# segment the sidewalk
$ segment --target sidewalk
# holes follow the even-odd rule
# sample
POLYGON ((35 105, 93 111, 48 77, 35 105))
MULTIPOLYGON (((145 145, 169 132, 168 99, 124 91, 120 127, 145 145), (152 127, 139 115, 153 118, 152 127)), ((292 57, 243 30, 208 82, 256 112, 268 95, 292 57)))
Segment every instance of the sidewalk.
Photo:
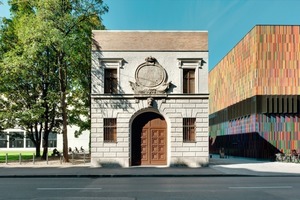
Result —
POLYGON ((232 157, 220 159, 216 154, 210 159, 210 163, 208 167, 195 168, 179 167, 132 167, 128 168, 112 167, 114 166, 98 168, 90 167, 89 163, 72 165, 71 163, 50 163, 47 165, 46 163, 32 164, 22 164, 16 163, 12 164, 0 164, 0 177, 4 178, 13 177, 191 177, 214 176, 300 176, 300 163, 291 163, 273 162, 261 161, 252 159, 232 157))
POLYGON ((219 158, 215 155, 210 162, 210 168, 211 168, 228 175, 253 176, 300 176, 300 163, 277 162, 265 161, 248 158, 243 158, 233 157, 222 159, 219 158))

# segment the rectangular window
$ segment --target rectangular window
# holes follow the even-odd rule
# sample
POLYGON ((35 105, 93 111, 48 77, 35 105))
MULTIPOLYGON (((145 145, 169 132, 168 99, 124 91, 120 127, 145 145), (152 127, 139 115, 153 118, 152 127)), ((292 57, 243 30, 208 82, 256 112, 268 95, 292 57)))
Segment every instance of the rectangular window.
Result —
POLYGON ((35 148, 35 144, 34 143, 30 138, 32 135, 32 133, 28 132, 26 134, 26 142, 25 140, 26 144, 26 148, 35 148))
POLYGON ((51 148, 57 147, 57 133, 55 133, 51 132, 50 134, 49 132, 48 141, 48 147, 53 147, 51 148))
POLYGON ((104 93, 108 93, 115 94, 117 93, 118 80, 117 79, 117 69, 105 69, 105 70, 104 74, 105 72, 104 79, 105 79, 104 86, 104 93))
POLYGON ((8 140, 7 142, 7 136, 5 132, 0 132, 0 148, 7 148, 7 144, 8 140))
POLYGON ((27 137, 26 138, 26 148, 34 148, 35 146, 31 139, 27 137))
POLYGON ((197 140, 195 139, 196 133, 196 128, 195 124, 196 120, 195 118, 183 118, 183 142, 194 142, 197 140))
MULTIPOLYGON (((57 146, 57 133, 54 133, 50 132, 48 136, 48 147, 51 148, 56 148, 57 146)), ((33 142, 29 137, 28 134, 30 133, 27 133, 26 136, 26 148, 35 148, 35 144, 33 142)))
POLYGON ((117 131, 116 122, 116 118, 107 118, 105 119, 104 120, 104 142, 117 142, 117 131))
POLYGON ((10 132, 9 137, 9 147, 12 148, 24 148, 24 133, 22 132, 10 132))
POLYGON ((183 93, 195 93, 195 69, 183 69, 183 93))

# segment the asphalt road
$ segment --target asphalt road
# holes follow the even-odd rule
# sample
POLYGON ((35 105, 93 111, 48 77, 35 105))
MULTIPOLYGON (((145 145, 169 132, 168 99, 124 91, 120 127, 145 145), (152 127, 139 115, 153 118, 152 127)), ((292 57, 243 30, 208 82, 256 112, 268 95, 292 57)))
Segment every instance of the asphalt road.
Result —
POLYGON ((195 178, 191 177, 182 177, 178 178, 0 178, 0 199, 6 199, 46 200, 80 200, 133 200, 150 199, 152 200, 175 199, 189 200, 187 199, 207 200, 296 200, 300 199, 300 177, 199 177, 195 178))

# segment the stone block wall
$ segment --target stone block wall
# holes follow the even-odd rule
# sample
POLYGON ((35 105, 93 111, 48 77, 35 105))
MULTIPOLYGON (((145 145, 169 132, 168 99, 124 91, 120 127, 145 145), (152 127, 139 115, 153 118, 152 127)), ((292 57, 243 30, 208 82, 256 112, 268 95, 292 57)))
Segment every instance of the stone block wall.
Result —
POLYGON ((208 32, 198 31, 93 31, 93 37, 96 42, 92 49, 91 88, 91 159, 93 166, 99 166, 107 164, 115 164, 125 167, 131 166, 132 142, 131 131, 134 120, 141 114, 151 112, 161 115, 165 120, 167 127, 167 166, 182 164, 194 167, 207 165, 209 157, 208 132, 209 97, 208 90, 208 32), (117 141, 113 143, 106 143, 103 139, 103 124, 104 118, 117 118, 117 141), (115 69, 118 83, 117 94, 104 94, 105 69, 115 69), (196 118, 196 138, 194 142, 183 142, 183 118, 196 118), (194 94, 184 94, 184 74, 187 69, 194 69, 194 94), (136 80, 146 80, 158 84, 156 89, 146 84, 142 84, 136 80), (149 106, 147 100, 150 96, 154 100, 153 105, 149 106), (143 65, 147 72, 137 74, 143 65), (134 86, 139 86, 143 86, 136 91, 134 86), (160 72, 163 78, 161 83, 159 76, 160 72), (156 66, 156 71, 150 66, 156 66), (146 73, 152 73, 149 77, 146 73), (169 86, 161 89, 165 85, 169 86))
MULTIPOLYGON (((164 117, 167 123, 168 163, 169 166, 180 164, 184 164, 191 167, 197 167, 209 164, 208 163, 209 152, 208 145, 208 95, 200 95, 192 98, 190 97, 172 98, 170 94, 168 97, 164 99, 158 98, 154 100, 156 103, 154 108, 164 117), (183 142, 183 117, 196 118, 196 141, 187 143, 183 142)), ((107 163, 116 164, 125 167, 130 167, 131 150, 131 123, 134 118, 134 114, 142 110, 142 112, 148 112, 147 99, 137 99, 132 96, 127 98, 125 102, 123 98, 122 103, 126 102, 124 105, 120 106, 120 100, 116 99, 94 98, 92 101, 92 118, 91 141, 92 164, 95 166, 100 166, 107 163), (117 143, 103 143, 103 118, 117 118, 117 143), (121 108, 114 109, 119 106, 121 108)))

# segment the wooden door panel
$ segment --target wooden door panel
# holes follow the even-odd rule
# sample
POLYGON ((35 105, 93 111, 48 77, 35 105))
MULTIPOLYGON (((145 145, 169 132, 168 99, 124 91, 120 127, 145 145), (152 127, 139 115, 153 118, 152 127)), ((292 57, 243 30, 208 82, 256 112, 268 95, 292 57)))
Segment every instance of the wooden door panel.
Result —
POLYGON ((149 144, 148 138, 149 140, 148 134, 149 136, 148 131, 149 133, 148 129, 143 129, 141 135, 141 164, 144 165, 150 164, 149 159, 148 142, 149 144))
POLYGON ((140 118, 135 119, 133 124, 132 139, 133 144, 132 145, 132 165, 163 165, 167 164, 167 125, 164 119, 159 115, 155 113, 145 113, 140 116, 140 118))
POLYGON ((166 163, 166 131, 165 129, 161 129, 153 128, 150 132, 151 142, 150 146, 151 156, 151 164, 161 164, 166 163))

